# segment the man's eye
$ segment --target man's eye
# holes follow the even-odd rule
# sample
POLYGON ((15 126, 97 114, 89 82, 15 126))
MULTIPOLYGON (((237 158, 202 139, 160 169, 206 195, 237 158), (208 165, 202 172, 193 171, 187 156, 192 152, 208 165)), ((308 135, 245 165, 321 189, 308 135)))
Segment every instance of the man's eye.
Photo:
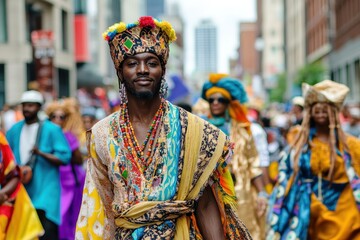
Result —
POLYGON ((150 62, 147 64, 151 67, 155 67, 158 66, 158 63, 156 62, 150 62))
POLYGON ((134 66, 138 63, 134 62, 128 62, 128 64, 126 65, 130 66, 134 66))

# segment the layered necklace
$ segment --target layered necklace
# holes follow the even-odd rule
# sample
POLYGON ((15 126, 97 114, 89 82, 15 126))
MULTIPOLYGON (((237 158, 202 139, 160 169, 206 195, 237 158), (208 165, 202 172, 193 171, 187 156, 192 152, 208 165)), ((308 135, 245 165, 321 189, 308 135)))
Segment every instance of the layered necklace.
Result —
POLYGON ((147 168, 152 161, 152 154, 157 148, 159 144, 156 140, 157 133, 163 116, 165 111, 166 105, 163 99, 158 110, 154 116, 149 129, 146 137, 142 145, 139 144, 135 135, 135 132, 130 120, 128 112, 127 103, 123 104, 121 108, 120 121, 120 127, 122 134, 123 138, 124 146, 130 153, 130 154, 133 159, 131 159, 142 171, 147 168))

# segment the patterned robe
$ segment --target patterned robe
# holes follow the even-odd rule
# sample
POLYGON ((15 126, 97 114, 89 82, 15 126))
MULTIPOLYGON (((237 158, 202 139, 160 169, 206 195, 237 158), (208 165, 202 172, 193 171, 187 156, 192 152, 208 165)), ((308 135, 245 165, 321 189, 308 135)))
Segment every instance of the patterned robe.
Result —
POLYGON ((119 127, 119 111, 96 124, 88 135, 90 157, 88 161, 87 173, 82 206, 79 216, 77 226, 76 239, 203 239, 197 226, 194 212, 196 203, 201 195, 204 188, 210 184, 218 204, 224 229, 227 239, 251 239, 245 227, 236 216, 236 205, 234 189, 230 173, 226 165, 232 153, 231 145, 225 135, 210 124, 195 116, 168 103, 162 120, 161 129, 156 140, 157 148, 152 152, 153 160, 145 169, 137 162, 133 162, 129 156, 130 151, 124 148, 123 141, 119 127))
POLYGON ((349 148, 348 152, 338 148, 332 183, 327 176, 330 168, 330 148, 328 144, 316 138, 314 128, 310 132, 311 146, 304 146, 302 153, 299 159, 299 173, 295 176, 293 172, 293 151, 283 156, 279 166, 279 180, 272 194, 270 202, 270 210, 268 218, 269 227, 267 239, 325 239, 360 239, 360 140, 351 136, 347 136, 347 144, 349 148))

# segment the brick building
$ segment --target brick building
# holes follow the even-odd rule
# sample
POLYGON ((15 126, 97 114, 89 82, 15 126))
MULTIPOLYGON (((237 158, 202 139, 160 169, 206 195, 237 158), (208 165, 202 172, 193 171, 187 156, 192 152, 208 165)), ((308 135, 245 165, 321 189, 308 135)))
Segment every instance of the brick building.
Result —
POLYGON ((257 68, 257 60, 258 54, 255 48, 255 43, 257 35, 257 24, 254 22, 243 22, 241 23, 240 24, 240 44, 239 53, 240 63, 242 70, 242 77, 247 76, 252 76, 258 72, 256 72, 257 68))
POLYGON ((360 102, 360 13, 360 0, 334 0, 335 4, 336 30, 335 38, 333 39, 334 43, 334 49, 330 57, 331 76, 333 80, 346 84, 350 89, 350 93, 348 99, 349 102, 360 102))
POLYGON ((335 26, 334 17, 334 5, 333 0, 306 0, 306 32, 307 46, 306 50, 307 60, 308 63, 318 62, 322 62, 326 68, 329 66, 329 61, 328 56, 332 49, 332 42, 334 35, 335 26))

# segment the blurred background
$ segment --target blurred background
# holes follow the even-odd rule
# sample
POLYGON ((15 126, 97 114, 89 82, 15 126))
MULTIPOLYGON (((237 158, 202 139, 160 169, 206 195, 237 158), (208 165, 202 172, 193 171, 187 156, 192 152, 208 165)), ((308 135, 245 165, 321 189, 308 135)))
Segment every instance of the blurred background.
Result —
POLYGON ((224 72, 240 79, 245 84, 251 100, 261 106, 275 102, 287 105, 294 96, 301 95, 301 82, 313 84, 326 78, 346 84, 351 90, 347 103, 356 103, 360 101, 360 0, 354 0, 177 0, 15 0, 0 0, 0 110, 5 104, 16 105, 22 93, 28 89, 36 89, 42 92, 48 101, 64 97, 77 97, 81 106, 102 109, 102 115, 117 104, 117 79, 107 46, 101 35, 113 23, 123 21, 127 23, 136 21, 141 15, 149 15, 171 22, 177 33, 177 41, 171 45, 170 58, 167 69, 167 77, 170 87, 169 100, 173 102, 187 102, 192 105, 198 98, 201 87, 210 72, 224 72))

